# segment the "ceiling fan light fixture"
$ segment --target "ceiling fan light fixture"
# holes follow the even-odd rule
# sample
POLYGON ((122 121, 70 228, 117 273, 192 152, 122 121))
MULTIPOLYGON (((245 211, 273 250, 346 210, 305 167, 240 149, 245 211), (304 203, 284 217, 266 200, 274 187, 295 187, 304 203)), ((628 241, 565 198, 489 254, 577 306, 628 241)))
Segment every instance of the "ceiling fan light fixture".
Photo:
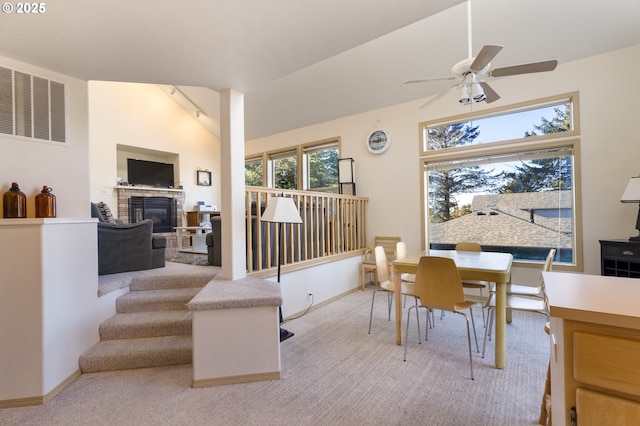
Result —
POLYGON ((469 95, 469 88, 467 84, 461 86, 459 102, 464 105, 471 103, 471 99, 469 95))
POLYGON ((472 97, 475 102, 481 102, 486 100, 486 97, 484 91, 482 87, 479 83, 475 82, 471 85, 471 93, 472 97))

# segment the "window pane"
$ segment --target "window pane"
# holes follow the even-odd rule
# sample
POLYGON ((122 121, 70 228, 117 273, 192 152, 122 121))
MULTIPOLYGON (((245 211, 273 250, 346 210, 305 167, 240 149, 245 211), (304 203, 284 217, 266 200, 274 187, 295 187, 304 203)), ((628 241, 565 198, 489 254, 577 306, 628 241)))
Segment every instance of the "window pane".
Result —
POLYGON ((281 189, 297 189, 297 164, 296 155, 291 155, 291 156, 275 158, 271 160, 271 170, 273 178, 273 187, 281 189))
POLYGON ((573 156, 570 148, 543 152, 533 152, 438 164, 429 164, 425 169, 425 182, 428 189, 428 238, 431 248, 453 248, 458 241, 474 241, 480 243, 486 251, 511 252, 516 260, 544 260, 549 250, 554 247, 558 252, 555 261, 574 263, 573 245, 574 237, 573 156))
POLYGON ((337 148, 332 148, 308 152, 305 156, 307 165, 307 189, 317 190, 326 189, 337 192, 338 188, 338 152, 337 148))
POLYGON ((452 148, 461 146, 476 145, 523 138, 537 135, 562 132, 573 130, 573 122, 571 112, 571 104, 568 100, 560 103, 530 109, 504 113, 494 116, 475 118, 469 120, 452 123, 431 125, 425 128, 425 150, 434 150, 452 148), (459 132, 460 136, 456 138, 448 137, 444 139, 450 143, 443 143, 443 133, 459 132))
POLYGON ((257 160, 250 160, 245 163, 245 185, 250 186, 263 186, 263 163, 261 158, 257 160))

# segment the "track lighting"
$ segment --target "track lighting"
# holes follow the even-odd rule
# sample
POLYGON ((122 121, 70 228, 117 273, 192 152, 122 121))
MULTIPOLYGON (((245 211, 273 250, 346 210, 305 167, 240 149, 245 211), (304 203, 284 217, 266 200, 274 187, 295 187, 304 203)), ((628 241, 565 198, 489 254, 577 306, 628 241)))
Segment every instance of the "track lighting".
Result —
POLYGON ((200 119, 201 115, 208 116, 203 110, 188 97, 179 89, 175 86, 171 86, 170 92, 170 95, 178 94, 185 100, 194 107, 195 111, 195 117, 200 119))

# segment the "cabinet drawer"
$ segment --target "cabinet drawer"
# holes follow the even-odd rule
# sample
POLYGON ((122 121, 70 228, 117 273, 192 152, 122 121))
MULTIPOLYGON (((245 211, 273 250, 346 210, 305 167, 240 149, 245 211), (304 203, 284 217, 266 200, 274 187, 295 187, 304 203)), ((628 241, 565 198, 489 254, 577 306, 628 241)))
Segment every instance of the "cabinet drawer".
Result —
POLYGON ((604 244, 603 247, 603 256, 607 258, 613 258, 626 260, 631 261, 636 261, 640 262, 640 246, 634 246, 610 244, 604 244))
POLYGON ((638 358, 640 353, 640 340, 636 340, 609 336, 598 334, 578 331, 573 334, 574 350, 573 368, 575 381, 632 395, 640 395, 640 371, 637 367, 638 358))

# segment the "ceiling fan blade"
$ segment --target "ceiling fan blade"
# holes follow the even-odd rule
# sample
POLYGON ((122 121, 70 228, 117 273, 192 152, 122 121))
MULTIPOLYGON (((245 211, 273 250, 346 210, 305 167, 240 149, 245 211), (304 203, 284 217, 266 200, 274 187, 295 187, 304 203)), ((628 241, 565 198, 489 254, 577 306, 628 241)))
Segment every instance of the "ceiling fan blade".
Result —
POLYGON ((449 80, 453 80, 457 77, 450 76, 448 77, 440 77, 424 79, 412 80, 406 81, 402 84, 410 84, 427 82, 436 81, 449 80))
POLYGON ((420 106, 419 109, 421 109, 431 104, 440 99, 459 86, 456 84, 441 92, 427 101, 427 102, 420 106))
POLYGON ((523 74, 532 73, 552 71, 557 67, 558 61, 556 60, 550 60, 535 63, 531 63, 519 65, 504 67, 495 69, 490 72, 490 76, 495 77, 499 77, 523 74))
POLYGON ((500 97, 489 85, 489 84, 483 81, 482 81, 480 82, 479 82, 483 89, 486 98, 485 101, 487 103, 491 103, 501 98, 500 97))
POLYGON ((472 63, 469 68, 473 71, 479 71, 486 67, 497 54, 502 50, 503 46, 495 45, 485 45, 477 55, 472 63))

